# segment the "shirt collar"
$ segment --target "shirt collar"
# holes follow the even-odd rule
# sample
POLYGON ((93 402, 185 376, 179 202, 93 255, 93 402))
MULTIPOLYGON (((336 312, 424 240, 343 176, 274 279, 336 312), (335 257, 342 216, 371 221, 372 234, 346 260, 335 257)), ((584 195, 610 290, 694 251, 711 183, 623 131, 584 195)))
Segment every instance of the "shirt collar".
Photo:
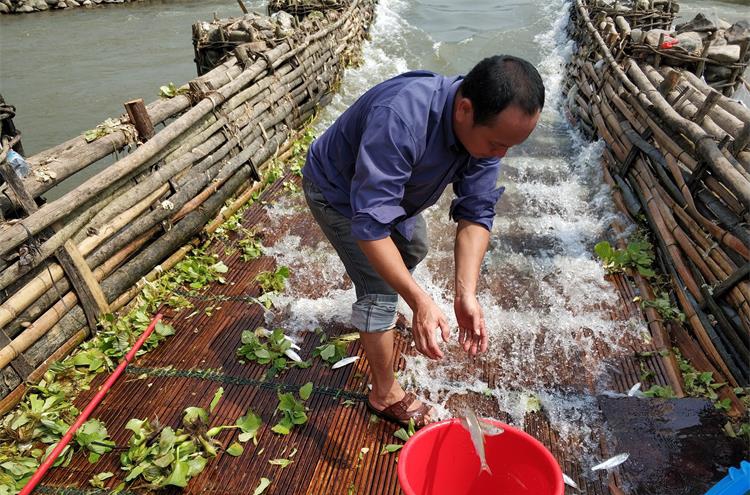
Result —
POLYGON ((445 141, 451 150, 458 153, 466 152, 465 148, 457 138, 454 131, 453 124, 453 110, 455 97, 463 79, 463 76, 456 76, 450 84, 448 97, 445 104, 442 115, 442 124, 445 141))

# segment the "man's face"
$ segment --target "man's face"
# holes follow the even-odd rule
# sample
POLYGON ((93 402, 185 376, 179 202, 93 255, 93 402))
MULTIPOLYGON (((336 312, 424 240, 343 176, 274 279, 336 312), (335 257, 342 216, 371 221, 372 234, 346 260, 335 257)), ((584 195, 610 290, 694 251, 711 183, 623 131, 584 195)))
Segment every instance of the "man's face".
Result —
POLYGON ((529 115, 517 105, 512 105, 505 109, 486 125, 475 125, 473 115, 472 103, 468 98, 458 97, 454 114, 454 130, 459 140, 470 154, 476 158, 502 158, 512 146, 520 144, 527 139, 538 122, 541 112, 529 115))

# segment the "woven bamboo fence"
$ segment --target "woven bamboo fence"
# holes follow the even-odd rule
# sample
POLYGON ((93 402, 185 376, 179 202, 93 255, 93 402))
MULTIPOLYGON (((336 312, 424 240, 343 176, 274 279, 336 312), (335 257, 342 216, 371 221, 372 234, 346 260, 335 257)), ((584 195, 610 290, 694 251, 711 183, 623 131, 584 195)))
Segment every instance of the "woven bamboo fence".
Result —
MULTIPOLYGON (((750 287, 748 280, 750 233, 748 229, 750 197, 750 111, 714 89, 689 70, 661 65, 658 57, 650 64, 627 55, 618 42, 624 35, 617 22, 614 37, 607 22, 603 32, 591 19, 592 6, 581 0, 574 1, 568 30, 578 46, 566 69, 566 112, 587 136, 604 140, 604 176, 612 188, 616 204, 631 219, 644 219, 656 241, 658 265, 671 286, 672 300, 686 314, 685 324, 663 318, 651 307, 644 310, 657 349, 669 350, 675 344, 699 371, 711 371, 716 381, 731 385, 720 389, 720 398, 732 400, 731 414, 740 414, 745 410, 731 388, 750 384, 750 287)), ((662 355, 671 376, 671 384, 678 396, 682 393, 681 375, 671 351, 662 355)), ((644 300, 655 298, 650 283, 636 272, 631 274, 644 300)), ((651 16, 641 11, 641 19, 669 18, 673 2, 655 6, 651 16)))
POLYGON ((341 8, 317 10, 297 17, 281 11, 270 17, 247 12, 242 18, 199 23, 193 27, 196 61, 201 75, 164 98, 144 106, 143 101, 126 102, 127 115, 97 127, 98 138, 89 142, 84 135, 27 158, 33 173, 21 180, 5 161, 7 146, 3 148, 0 160, 5 185, 2 208, 6 219, 0 227, 0 354, 2 410, 20 397, 21 383, 38 379, 51 362, 63 356, 95 330, 98 317, 126 306, 146 282, 178 262, 190 249, 197 233, 210 232, 253 196, 270 161, 291 146, 291 139, 330 99, 347 62, 356 58, 374 14, 374 0, 353 0, 341 8), (115 153, 126 153, 121 158, 55 201, 37 207, 37 198, 61 181, 115 153), (220 210, 230 198, 236 198, 228 210, 220 210))

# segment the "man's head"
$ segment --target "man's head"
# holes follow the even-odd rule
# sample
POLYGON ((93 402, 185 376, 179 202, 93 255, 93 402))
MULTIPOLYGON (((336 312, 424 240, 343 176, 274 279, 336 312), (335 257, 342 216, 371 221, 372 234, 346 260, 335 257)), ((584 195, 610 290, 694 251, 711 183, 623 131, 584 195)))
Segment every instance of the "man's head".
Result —
POLYGON ((523 142, 533 130, 539 118, 544 102, 544 88, 542 80, 538 72, 529 62, 516 57, 505 55, 498 55, 483 59, 470 71, 462 82, 454 102, 453 125, 456 136, 471 155, 477 158, 503 157, 509 148, 523 142))

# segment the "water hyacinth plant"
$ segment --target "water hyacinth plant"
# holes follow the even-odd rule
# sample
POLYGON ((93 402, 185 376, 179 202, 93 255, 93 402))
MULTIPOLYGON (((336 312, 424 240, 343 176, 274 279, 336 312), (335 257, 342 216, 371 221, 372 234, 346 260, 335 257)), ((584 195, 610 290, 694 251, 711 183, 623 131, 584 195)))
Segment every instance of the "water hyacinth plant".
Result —
POLYGON ((307 368, 312 364, 308 361, 303 361, 293 350, 294 343, 284 333, 283 329, 278 328, 270 332, 262 326, 253 331, 244 331, 241 338, 242 346, 237 350, 237 354, 240 359, 255 362, 264 365, 272 365, 266 376, 276 376, 280 373, 292 367, 307 368))

